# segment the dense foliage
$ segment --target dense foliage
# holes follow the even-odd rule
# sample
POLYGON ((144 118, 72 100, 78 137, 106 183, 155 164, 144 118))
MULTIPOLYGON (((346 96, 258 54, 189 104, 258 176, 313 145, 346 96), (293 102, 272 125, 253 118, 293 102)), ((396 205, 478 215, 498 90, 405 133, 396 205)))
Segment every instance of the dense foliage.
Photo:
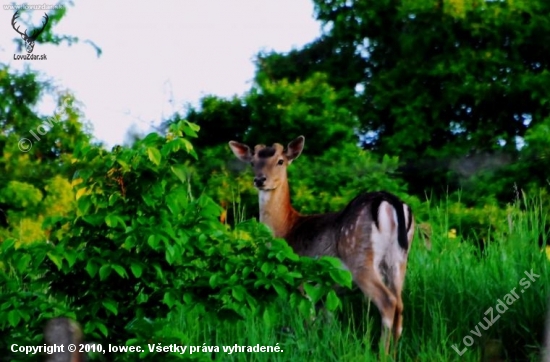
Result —
MULTIPOLYGON (((463 347, 464 336, 474 333, 486 310, 511 291, 530 270, 539 275, 491 328, 485 330, 461 359, 499 358, 510 360, 539 360, 543 332, 542 312, 550 295, 549 196, 550 144, 549 80, 550 6, 545 1, 408 0, 314 0, 315 15, 325 29, 320 39, 288 53, 264 52, 257 55, 255 80, 249 92, 226 100, 213 95, 165 121, 163 130, 109 151, 91 141, 91 131, 70 91, 60 90, 30 69, 20 73, 0 62, 0 335, 0 351, 8 351, 11 344, 42 345, 44 322, 56 316, 68 316, 80 322, 88 341, 125 345, 169 344, 190 345, 282 345, 284 354, 236 355, 236 360, 378 360, 379 320, 375 308, 361 307, 360 294, 336 295, 333 284, 351 286, 350 274, 336 260, 300 258, 256 220, 258 203, 249 168, 234 158, 227 146, 229 139, 253 144, 287 143, 299 135, 305 135, 305 152, 288 168, 294 207, 305 214, 342 209, 358 192, 384 190, 397 194, 413 208, 417 224, 404 291, 405 315, 403 340, 398 353, 399 360, 455 360, 459 357, 451 345, 463 347), (37 114, 36 106, 46 95, 58 103, 52 115, 37 114), (329 323, 321 319, 313 306, 318 302, 337 314, 329 323)), ((229 359, 225 353, 201 353, 192 355, 145 353, 139 359, 229 359)), ((56 35, 50 26, 38 41, 60 44, 77 38, 56 35)), ((110 356, 92 356, 92 360, 136 360, 136 354, 118 354, 110 356)), ((51 16, 53 26, 62 19, 66 11, 57 9, 51 16)), ((23 360, 22 355, 2 354, 0 360, 23 360)))
MULTIPOLYGON (((93 146, 78 148, 75 155, 83 163, 74 176, 77 208, 75 213, 68 216, 48 219, 45 226, 50 236, 48 241, 15 249, 15 240, 9 239, 2 243, 4 263, 1 275, 10 287, 1 294, 0 307, 5 313, 1 325, 15 329, 12 337, 3 339, 3 349, 17 342, 31 343, 36 334, 24 333, 35 330, 57 310, 71 310, 70 314, 83 324, 85 334, 97 342, 121 344, 152 342, 147 321, 166 317, 170 311, 196 311, 208 318, 235 318, 259 313, 267 322, 276 320, 276 311, 269 307, 279 297, 307 316, 313 304, 325 297, 328 310, 335 310, 341 303, 331 287, 335 283, 351 286, 350 272, 342 270, 338 261, 299 259, 284 241, 272 239, 264 225, 248 221, 231 230, 218 221, 222 209, 204 194, 196 198, 188 192, 187 171, 179 162, 196 157, 192 144, 184 135, 196 136, 197 127, 185 121, 173 126, 166 138, 153 134, 136 143, 132 149, 117 148, 110 153, 93 146), (310 300, 299 292, 299 285, 303 285, 310 300), (58 303, 47 303, 48 297, 53 297, 58 303)), ((171 336, 161 335, 159 340, 168 343, 171 336)))
MULTIPOLYGON (((404 164, 402 170, 414 192, 421 193, 428 186, 439 194, 446 191, 446 186, 467 186, 469 177, 481 171, 494 172, 514 163, 523 163, 522 172, 534 171, 538 163, 547 159, 538 155, 546 148, 529 141, 535 132, 542 138, 549 121, 548 89, 550 29, 547 19, 550 12, 549 3, 542 1, 485 1, 467 0, 383 1, 371 2, 332 0, 316 0, 316 17, 323 23, 326 30, 323 37, 302 49, 293 51, 286 55, 271 53, 260 55, 257 79, 305 79, 318 72, 327 73, 329 82, 337 91, 347 95, 345 105, 353 112, 361 126, 360 133, 363 146, 380 154, 399 155, 404 164)), ((510 201, 514 181, 522 188, 534 179, 530 175, 519 179, 508 176, 505 183, 493 188, 503 201, 510 201)), ((535 177, 538 186, 546 182, 547 176, 536 172, 535 177)), ((483 196, 473 186, 470 190, 477 197, 483 196)), ((497 172, 490 180, 497 180, 503 176, 497 172)))

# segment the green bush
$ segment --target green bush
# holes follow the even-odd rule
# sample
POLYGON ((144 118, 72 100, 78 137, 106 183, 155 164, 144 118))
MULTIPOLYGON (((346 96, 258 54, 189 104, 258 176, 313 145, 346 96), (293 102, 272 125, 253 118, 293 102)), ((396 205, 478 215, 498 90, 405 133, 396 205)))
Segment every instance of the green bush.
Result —
MULTIPOLYGON (((15 286, 0 293, 0 304, 8 317, 0 321, 0 330, 12 336, 3 343, 33 344, 39 341, 38 325, 48 317, 66 314, 61 308, 81 323, 88 339, 101 343, 141 345, 158 342, 188 344, 177 331, 157 329, 152 333, 151 325, 159 325, 172 313, 179 311, 199 313, 206 319, 238 319, 250 315, 261 315, 266 323, 273 324, 277 321, 276 300, 281 299, 305 316, 310 316, 313 303, 323 300, 329 310, 336 310, 341 304, 332 287, 335 283, 351 286, 351 274, 342 269, 339 261, 328 258, 317 260, 297 257, 283 239, 274 239, 264 225, 251 221, 239 224, 232 230, 218 221, 222 209, 205 194, 195 197, 189 193, 188 170, 182 163, 186 161, 192 162, 196 155, 191 143, 184 135, 196 136, 197 126, 184 121, 172 126, 166 139, 152 133, 130 149, 119 147, 110 152, 87 146, 77 151, 78 158, 86 167, 78 171, 74 180, 77 198, 76 215, 48 220, 44 226, 50 230, 50 242, 23 249, 15 249, 12 242, 2 244, 9 253, 1 254, 5 265, 0 271, 6 280, 20 280, 38 300, 14 305, 9 302, 22 296, 15 286), (302 285, 309 298, 301 294, 297 288, 302 285), (33 272, 27 273, 25 267, 32 262, 33 272)), ((110 357, 119 360, 131 360, 131 354, 118 354, 110 357)))

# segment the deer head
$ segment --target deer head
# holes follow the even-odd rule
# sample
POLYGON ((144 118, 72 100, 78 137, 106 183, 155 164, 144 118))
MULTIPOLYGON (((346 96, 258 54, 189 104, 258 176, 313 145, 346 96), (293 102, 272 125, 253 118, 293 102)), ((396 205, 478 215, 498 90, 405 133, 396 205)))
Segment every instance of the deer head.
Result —
POLYGON ((254 186, 260 190, 267 191, 274 190, 281 184, 287 182, 287 178, 286 169, 289 164, 300 155, 303 149, 305 140, 303 136, 300 136, 289 143, 286 149, 280 144, 276 143, 271 146, 266 146, 262 144, 256 145, 253 152, 247 145, 233 141, 229 142, 230 147, 236 157, 242 161, 252 165, 254 173, 254 186))
POLYGON ((17 10, 12 18, 12 26, 16 32, 18 32, 26 43, 26 49, 28 54, 32 53, 34 47, 35 41, 45 28, 48 22, 48 16, 45 12, 43 22, 41 30, 34 29, 31 35, 27 35, 27 29, 23 33, 19 31, 19 25, 16 29, 16 19, 19 18, 19 14, 17 10))

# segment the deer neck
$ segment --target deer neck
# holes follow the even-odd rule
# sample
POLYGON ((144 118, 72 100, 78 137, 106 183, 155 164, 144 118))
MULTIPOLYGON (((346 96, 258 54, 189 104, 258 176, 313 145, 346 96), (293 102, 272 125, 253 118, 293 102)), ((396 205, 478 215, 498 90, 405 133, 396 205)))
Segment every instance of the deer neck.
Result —
POLYGON ((292 206, 290 200, 290 195, 288 181, 275 189, 267 191, 260 189, 259 194, 260 221, 269 227, 272 231, 275 237, 285 238, 294 225, 300 215, 292 206))

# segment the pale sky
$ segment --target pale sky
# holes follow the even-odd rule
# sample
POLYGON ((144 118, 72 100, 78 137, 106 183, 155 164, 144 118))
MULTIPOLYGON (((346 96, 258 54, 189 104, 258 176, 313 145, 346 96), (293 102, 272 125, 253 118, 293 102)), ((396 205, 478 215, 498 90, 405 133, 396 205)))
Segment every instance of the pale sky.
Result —
MULTIPOLYGON (((254 73, 253 57, 261 50, 273 50, 285 52, 310 42, 320 35, 320 24, 313 19, 313 4, 311 0, 183 0, 179 1, 83 0, 68 8, 67 15, 54 29, 55 34, 77 36, 81 42, 70 47, 65 44, 58 46, 35 44, 33 54, 47 54, 47 61, 13 60, 18 48, 13 40, 18 36, 10 24, 14 10, 0 9, 0 59, 16 69, 22 69, 25 64, 51 78, 60 89, 70 89, 84 105, 85 118, 93 124, 95 137, 110 146, 123 142, 129 127, 133 124, 143 132, 150 131, 150 124, 157 125, 177 111, 183 114, 185 103, 196 104, 203 95, 212 94, 222 97, 241 95, 249 89, 254 73), (102 55, 98 58, 93 47, 82 41, 91 40, 103 50, 102 55)), ((30 13, 32 24, 39 27, 44 10, 35 10, 30 13)), ((46 101, 40 108, 47 116, 54 111, 53 105, 46 101)), ((17 1, 16 4, 35 4, 30 0, 26 2, 17 1)), ((2 5, 11 3, 5 0, 0 0, 2 5)), ((36 4, 43 4, 43 0, 38 0, 36 4)), ((27 26, 22 22, 22 30, 27 26)))

